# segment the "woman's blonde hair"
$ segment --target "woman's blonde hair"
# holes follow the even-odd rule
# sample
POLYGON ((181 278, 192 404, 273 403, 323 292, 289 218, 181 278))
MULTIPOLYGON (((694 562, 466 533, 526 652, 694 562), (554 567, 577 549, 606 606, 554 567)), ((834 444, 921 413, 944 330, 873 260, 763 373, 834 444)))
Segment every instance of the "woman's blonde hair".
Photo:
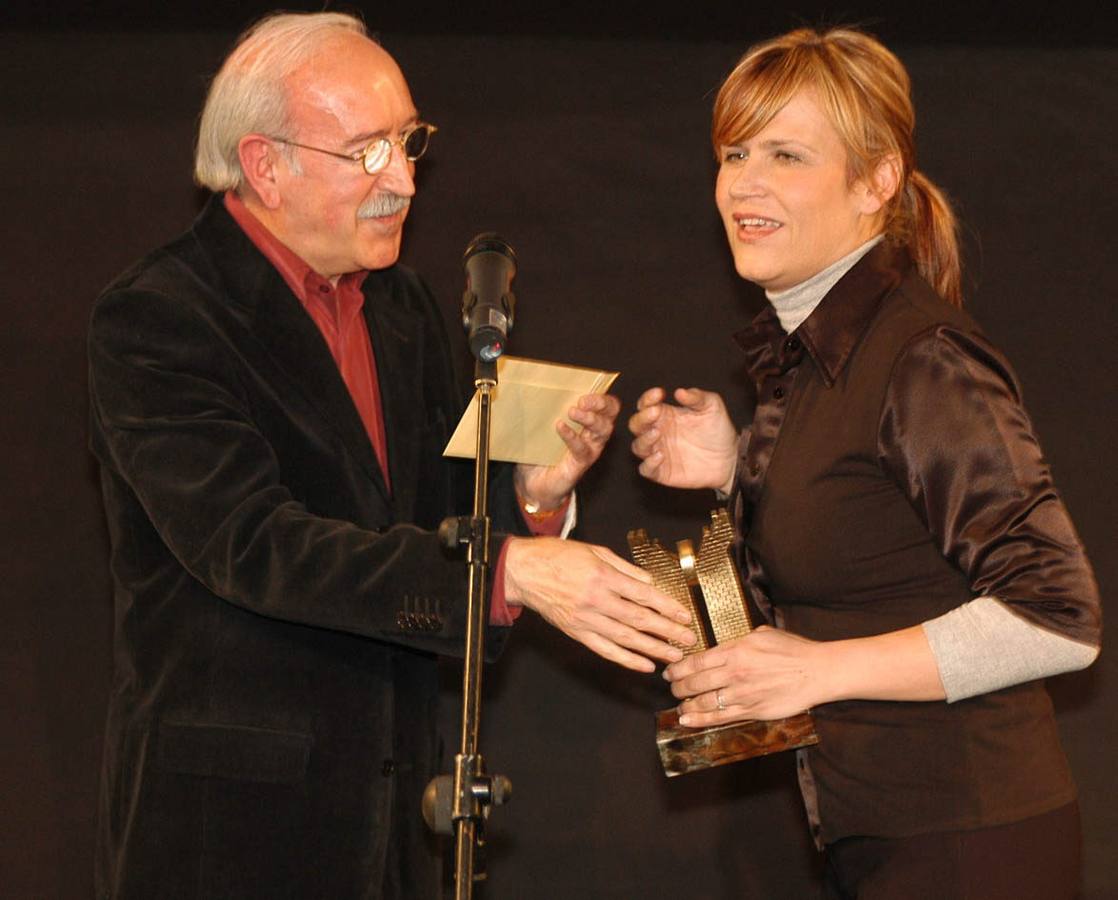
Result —
POLYGON ((896 56, 874 38, 858 30, 844 27, 825 30, 799 29, 750 48, 720 88, 713 108, 712 139, 715 149, 740 143, 758 133, 800 90, 811 90, 845 145, 851 182, 861 179, 869 182, 879 163, 892 155, 900 164, 898 190, 885 206, 883 228, 887 240, 908 247, 922 276, 947 300, 958 307, 962 304, 961 275, 956 218, 945 195, 916 168, 914 135, 915 118, 908 73, 896 56))

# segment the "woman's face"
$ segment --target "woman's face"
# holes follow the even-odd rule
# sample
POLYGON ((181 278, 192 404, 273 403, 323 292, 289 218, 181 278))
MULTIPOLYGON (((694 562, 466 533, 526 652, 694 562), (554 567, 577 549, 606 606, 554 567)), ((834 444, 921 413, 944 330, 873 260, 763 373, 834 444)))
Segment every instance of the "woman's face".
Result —
POLYGON ((739 145, 720 147, 721 162, 716 185, 716 202, 725 226, 738 274, 767 290, 776 292, 799 284, 858 247, 880 230, 876 215, 882 203, 863 182, 848 183, 846 151, 839 136, 809 92, 802 91, 794 95, 764 129, 739 145))

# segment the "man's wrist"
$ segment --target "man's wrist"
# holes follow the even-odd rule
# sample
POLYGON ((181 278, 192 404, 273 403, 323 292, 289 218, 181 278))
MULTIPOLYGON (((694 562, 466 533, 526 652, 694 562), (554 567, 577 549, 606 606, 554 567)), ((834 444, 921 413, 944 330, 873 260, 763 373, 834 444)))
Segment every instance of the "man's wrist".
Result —
POLYGON ((564 514, 570 502, 571 494, 569 493, 560 498, 558 502, 549 502, 540 501, 526 495, 517 486, 516 495, 519 506, 523 514, 532 520, 539 521, 544 521, 564 514))
POLYGON ((520 509, 533 518, 549 519, 554 515, 558 515, 567 509, 567 505, 570 501, 570 494, 565 494, 556 504, 545 504, 541 501, 532 499, 517 491, 517 501, 520 505, 520 509))
POLYGON ((506 594, 506 579, 505 575, 508 546, 515 538, 509 537, 502 544, 498 552, 494 573, 493 587, 490 599, 490 615, 489 624, 497 626, 511 626, 520 615, 523 608, 506 594))
POLYGON ((513 483, 519 507, 526 516, 541 516, 546 518, 564 511, 569 503, 572 491, 568 491, 556 497, 538 496, 528 489, 524 463, 516 467, 514 472, 513 483))

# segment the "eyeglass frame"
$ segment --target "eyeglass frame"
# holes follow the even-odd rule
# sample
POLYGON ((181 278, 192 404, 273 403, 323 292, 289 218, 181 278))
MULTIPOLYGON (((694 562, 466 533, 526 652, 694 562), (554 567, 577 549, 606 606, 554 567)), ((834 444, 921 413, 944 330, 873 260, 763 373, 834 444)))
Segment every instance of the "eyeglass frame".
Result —
POLYGON ((272 137, 274 141, 296 147, 326 154, 338 158, 361 163, 366 174, 375 175, 384 171, 390 165, 393 147, 399 146, 407 162, 415 162, 425 154, 429 145, 430 137, 438 131, 437 126, 421 121, 402 132, 395 140, 385 136, 374 139, 364 149, 349 154, 304 144, 283 137, 272 137), (428 129, 428 139, 420 153, 413 157, 409 157, 405 150, 406 141, 420 128, 428 129), (388 149, 381 164, 376 169, 370 169, 367 162, 373 148, 387 143, 388 149))

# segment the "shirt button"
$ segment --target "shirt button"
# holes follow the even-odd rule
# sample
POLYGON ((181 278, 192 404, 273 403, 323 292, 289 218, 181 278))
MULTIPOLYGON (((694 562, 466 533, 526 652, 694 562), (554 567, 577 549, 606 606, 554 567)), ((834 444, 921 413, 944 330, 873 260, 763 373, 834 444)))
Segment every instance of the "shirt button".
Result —
POLYGON ((798 338, 790 337, 785 341, 784 348, 785 352, 790 353, 795 353, 801 348, 801 344, 798 338))
POLYGON ((760 471, 760 466, 755 463, 750 466, 749 470, 751 475, 755 477, 759 475, 760 471))
POLYGON ((776 387, 773 392, 773 398, 778 401, 784 398, 784 389, 781 387, 776 387))
POLYGON ((382 774, 386 777, 393 775, 396 769, 396 764, 394 760, 390 759, 383 760, 382 769, 382 774))

